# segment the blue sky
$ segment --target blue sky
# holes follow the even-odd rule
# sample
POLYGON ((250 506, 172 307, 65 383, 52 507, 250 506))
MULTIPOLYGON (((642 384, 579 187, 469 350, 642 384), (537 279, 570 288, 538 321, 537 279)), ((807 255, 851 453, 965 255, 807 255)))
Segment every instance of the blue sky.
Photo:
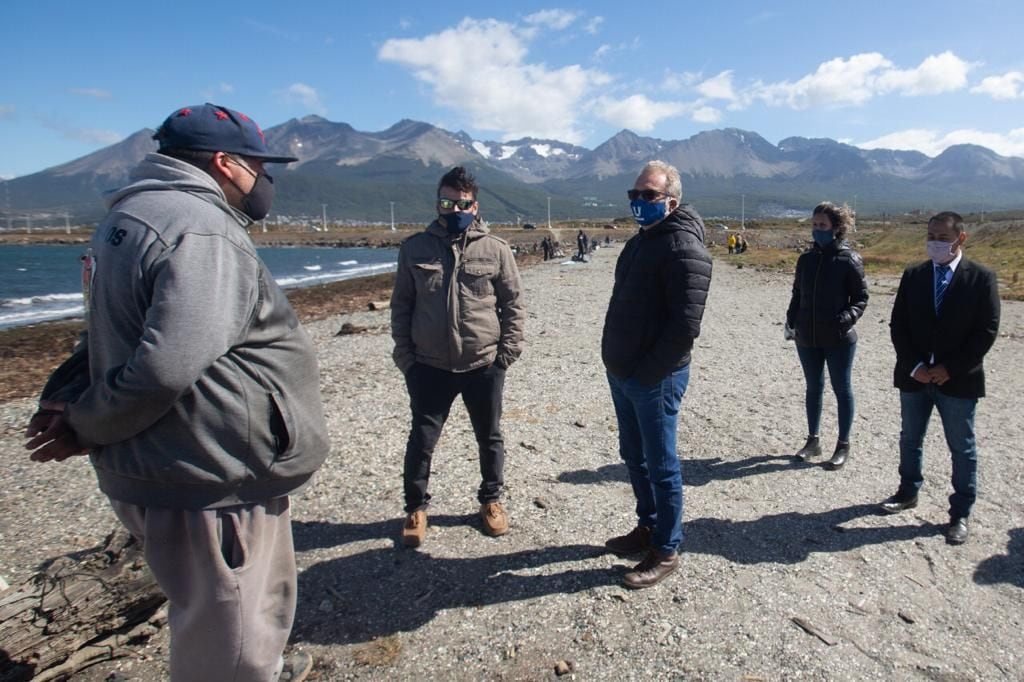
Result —
POLYGON ((827 137, 866 147, 917 149, 933 156, 952 144, 973 141, 1005 155, 1024 156, 1024 52, 1019 31, 1024 24, 1024 3, 1014 0, 941 0, 725 2, 520 2, 516 3, 330 2, 74 2, 48 0, 4 0, 0 5, 0 177, 26 175, 85 155, 147 127, 154 128, 176 107, 211 101, 244 111, 266 128, 313 113, 368 131, 381 131, 404 117, 424 121, 483 140, 509 140, 524 136, 555 138, 593 148, 623 128, 661 139, 682 139, 706 129, 736 127, 757 132, 775 144, 787 136, 827 137))

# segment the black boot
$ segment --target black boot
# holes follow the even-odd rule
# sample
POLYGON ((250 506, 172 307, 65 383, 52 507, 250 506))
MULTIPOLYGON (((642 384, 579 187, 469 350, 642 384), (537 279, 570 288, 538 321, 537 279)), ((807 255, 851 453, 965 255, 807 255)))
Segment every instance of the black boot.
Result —
POLYGON ((831 470, 839 470, 845 463, 849 454, 850 446, 849 442, 837 441, 836 447, 830 460, 825 463, 825 467, 831 470))
POLYGON ((798 459, 805 461, 821 455, 821 449, 818 436, 808 436, 806 443, 795 455, 798 459))

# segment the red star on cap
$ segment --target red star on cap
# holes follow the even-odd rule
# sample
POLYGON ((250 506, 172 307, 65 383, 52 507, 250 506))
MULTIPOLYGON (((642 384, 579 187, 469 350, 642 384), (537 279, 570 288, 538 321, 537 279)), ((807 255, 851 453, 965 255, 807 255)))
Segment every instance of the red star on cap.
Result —
POLYGON ((229 118, 227 114, 222 111, 218 110, 214 112, 217 119, 220 120, 225 120, 229 118))
POLYGON ((248 116, 241 112, 237 112, 239 116, 242 120, 248 121, 250 120, 248 116))
POLYGON ((264 142, 265 144, 265 137, 263 132, 258 125, 254 123, 254 125, 256 128, 259 135, 264 142))
POLYGON ((183 108, 177 112, 177 116, 181 117, 185 117, 189 116, 192 112, 193 111, 189 108, 183 108))

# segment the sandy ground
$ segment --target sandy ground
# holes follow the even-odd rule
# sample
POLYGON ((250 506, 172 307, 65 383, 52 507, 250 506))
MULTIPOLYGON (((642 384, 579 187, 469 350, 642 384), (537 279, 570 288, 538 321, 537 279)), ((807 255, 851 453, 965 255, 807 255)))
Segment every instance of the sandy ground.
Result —
MULTIPOLYGON (((1017 399, 1024 390, 1024 304, 1004 302, 1002 334, 988 358, 989 396, 978 405, 979 493, 968 544, 954 548, 943 541, 951 464, 936 420, 926 442, 926 482, 918 509, 893 517, 876 515, 877 503, 897 489, 898 393, 890 386, 893 358, 887 324, 896 280, 869 278, 871 299, 862 321, 854 375, 857 410, 850 462, 838 473, 791 458, 806 434, 802 378, 794 347, 782 339, 781 323, 789 295, 790 276, 735 267, 742 257, 717 260, 702 336, 697 343, 678 435, 687 495, 681 569, 656 588, 632 593, 618 586, 628 562, 603 553, 603 540, 634 525, 632 496, 618 456, 614 416, 600 359, 600 333, 618 247, 599 250, 591 264, 545 263, 523 274, 530 311, 527 352, 508 374, 504 420, 511 533, 500 539, 484 537, 475 514, 478 470, 471 430, 463 408, 456 407, 435 456, 429 536, 419 552, 397 547, 401 510, 401 460, 409 417, 404 384, 391 362, 387 312, 339 316, 309 325, 319 348, 323 391, 334 448, 314 487, 293 499, 301 594, 292 644, 314 654, 317 679, 553 679, 558 661, 570 663, 576 679, 680 678, 717 680, 1024 679, 1024 510, 1021 503, 1024 431, 1017 399), (365 335, 334 336, 345 320, 374 329, 365 335), (821 639, 796 626, 794 618, 812 625, 821 639)), ((1 406, 0 574, 13 584, 49 558, 95 546, 114 523, 85 460, 43 467, 28 462, 17 433, 32 408, 28 400, 1 406)), ((165 632, 134 658, 94 667, 78 678, 102 681, 112 670, 137 681, 162 678, 167 645, 165 632)), ((835 401, 827 390, 822 435, 827 450, 835 436, 835 401)))

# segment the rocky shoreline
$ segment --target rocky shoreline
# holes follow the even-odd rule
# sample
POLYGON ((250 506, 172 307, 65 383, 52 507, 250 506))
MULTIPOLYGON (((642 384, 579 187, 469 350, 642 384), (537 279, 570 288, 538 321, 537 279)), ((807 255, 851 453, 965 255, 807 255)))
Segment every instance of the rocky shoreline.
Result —
MULTIPOLYGON (((802 377, 794 348, 782 338, 781 325, 792 277, 717 260, 703 333, 694 350, 693 374, 679 421, 686 499, 681 569, 650 591, 627 592, 618 585, 627 562, 602 552, 604 539, 632 527, 632 495, 617 453, 615 421, 600 358, 600 333, 618 247, 598 250, 591 264, 541 263, 522 272, 529 310, 526 353, 508 372, 504 422, 511 532, 503 538, 485 537, 476 518, 477 464, 472 432, 463 408, 456 406, 435 455, 429 535, 420 551, 400 549, 401 465, 409 413, 403 384, 391 361, 387 312, 358 311, 309 322, 321 362, 321 384, 334 448, 313 486, 292 500, 301 589, 293 644, 314 654, 317 679, 555 679, 558 670, 579 679, 811 680, 995 679, 1024 677, 1020 638, 1024 608, 1024 510, 1019 501, 1024 464, 1018 455, 1024 432, 1017 399, 1024 391, 1024 303, 1004 301, 1002 333, 988 359, 989 395, 978 406, 979 496, 968 544, 950 548, 942 536, 951 465, 936 420, 926 440, 926 483, 919 508, 894 517, 877 516, 875 504, 895 491, 899 413, 887 325, 896 279, 869 277, 871 299, 862 321, 854 375, 857 410, 850 462, 838 473, 790 457, 805 437, 802 377), (336 336, 344 322, 366 331, 336 336)), ((0 573, 11 582, 25 578, 44 560, 96 546, 115 522, 84 459, 44 467, 28 462, 19 433, 33 406, 30 398, 0 405, 3 496, 0 500, 0 573)), ((128 680, 156 680, 165 676, 166 632, 133 658, 96 666, 75 679, 98 682, 116 670, 128 680)), ((822 439, 835 438, 835 400, 826 390, 822 439)))

